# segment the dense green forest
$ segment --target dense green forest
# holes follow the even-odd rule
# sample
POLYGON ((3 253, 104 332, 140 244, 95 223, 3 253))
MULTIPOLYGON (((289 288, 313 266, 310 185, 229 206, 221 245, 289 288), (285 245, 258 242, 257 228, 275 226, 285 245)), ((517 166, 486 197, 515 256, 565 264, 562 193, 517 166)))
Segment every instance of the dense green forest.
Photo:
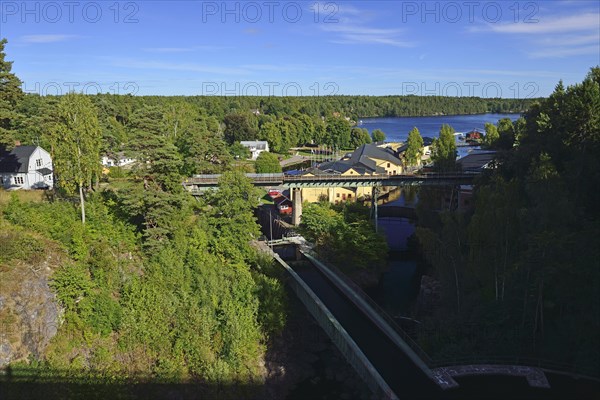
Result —
POLYGON ((441 296, 438 307, 424 321, 420 338, 422 346, 435 358, 489 357, 497 355, 531 357, 565 363, 594 376, 600 371, 599 354, 600 309, 597 297, 600 292, 600 215, 598 207, 600 198, 600 68, 593 68, 583 82, 566 88, 560 82, 549 98, 533 105, 524 115, 525 119, 511 126, 499 126, 495 143, 501 154, 497 168, 482 177, 476 188, 474 209, 468 212, 444 211, 436 216, 428 210, 439 208, 439 192, 423 189, 420 193, 418 238, 434 275, 441 285, 441 296))

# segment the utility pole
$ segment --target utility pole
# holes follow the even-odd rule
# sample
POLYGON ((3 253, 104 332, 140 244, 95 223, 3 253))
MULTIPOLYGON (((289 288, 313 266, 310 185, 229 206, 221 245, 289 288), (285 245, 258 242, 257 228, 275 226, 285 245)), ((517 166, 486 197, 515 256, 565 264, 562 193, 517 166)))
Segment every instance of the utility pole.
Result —
POLYGON ((270 231, 270 235, 269 240, 270 238, 270 245, 272 251, 273 249, 273 245, 272 240, 273 242, 272 231, 272 211, 273 210, 269 209, 269 213, 270 231))

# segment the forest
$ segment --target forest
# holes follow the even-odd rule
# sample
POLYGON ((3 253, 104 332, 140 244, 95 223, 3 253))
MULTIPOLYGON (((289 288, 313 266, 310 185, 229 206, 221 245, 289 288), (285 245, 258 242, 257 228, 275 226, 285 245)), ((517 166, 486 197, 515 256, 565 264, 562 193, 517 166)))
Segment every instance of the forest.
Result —
POLYGON ((600 67, 592 68, 583 82, 566 88, 559 82, 551 96, 533 105, 513 127, 500 127, 502 136, 495 132, 492 146, 499 150, 498 166, 481 177, 476 186, 475 204, 471 211, 464 212, 445 210, 434 216, 429 210, 438 207, 440 192, 421 189, 417 238, 426 260, 431 266, 430 273, 441 283, 439 304, 424 318, 419 337, 422 346, 432 357, 440 359, 478 358, 505 356, 550 360, 565 368, 596 376, 600 370, 599 355, 600 308, 596 297, 600 291, 600 221, 599 217, 600 153, 600 67))

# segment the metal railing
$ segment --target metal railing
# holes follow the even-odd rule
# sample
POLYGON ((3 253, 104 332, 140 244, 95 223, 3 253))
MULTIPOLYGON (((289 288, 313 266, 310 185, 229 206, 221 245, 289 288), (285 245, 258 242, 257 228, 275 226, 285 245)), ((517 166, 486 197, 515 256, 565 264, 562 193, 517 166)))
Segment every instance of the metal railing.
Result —
MULTIPOLYGON (((369 296, 353 281, 345 274, 336 267, 330 263, 317 260, 331 270, 334 274, 348 286, 378 314, 402 340, 404 340, 407 344, 423 361, 429 367, 434 364, 429 356, 391 317, 369 296)), ((303 253, 306 253, 318 260, 318 254, 311 250, 302 250, 303 253)))
MULTIPOLYGON (((433 173, 393 175, 385 174, 359 175, 343 175, 331 174, 307 176, 305 175, 288 175, 276 173, 278 174, 245 174, 256 184, 272 184, 274 185, 286 183, 317 182, 363 182, 375 181, 379 182, 405 180, 410 181, 420 181, 427 180, 431 181, 440 180, 462 180, 466 179, 471 180, 474 175, 469 173, 433 173)), ((188 179, 183 183, 185 186, 192 185, 217 185, 221 175, 217 174, 207 174, 205 175, 196 175, 188 179)))
POLYGON ((273 254, 274 259, 287 271, 290 278, 286 281, 299 299, 325 332, 356 372, 370 388, 376 397, 382 399, 396 400, 399 399, 352 338, 319 298, 294 270, 277 255, 273 254))

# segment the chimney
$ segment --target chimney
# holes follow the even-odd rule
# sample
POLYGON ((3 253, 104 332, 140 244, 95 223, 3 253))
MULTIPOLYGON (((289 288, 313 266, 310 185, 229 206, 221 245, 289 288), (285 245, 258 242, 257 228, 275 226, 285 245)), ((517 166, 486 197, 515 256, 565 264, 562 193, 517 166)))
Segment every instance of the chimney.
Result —
POLYGON ((15 140, 14 143, 14 147, 18 147, 21 146, 21 142, 19 140, 15 140))

